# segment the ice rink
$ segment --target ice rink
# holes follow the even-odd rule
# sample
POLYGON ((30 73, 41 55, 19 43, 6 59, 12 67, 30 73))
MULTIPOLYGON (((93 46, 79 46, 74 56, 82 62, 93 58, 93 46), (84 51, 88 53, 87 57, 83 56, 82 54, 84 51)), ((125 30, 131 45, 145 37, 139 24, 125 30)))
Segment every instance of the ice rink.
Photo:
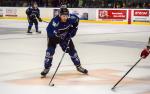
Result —
MULTIPOLYGON (((138 25, 116 25, 104 24, 84 23, 80 23, 78 32, 76 37, 73 38, 73 40, 77 50, 83 67, 87 68, 89 71, 89 75, 84 75, 77 72, 75 67, 71 61, 68 54, 64 57, 63 61, 54 80, 55 86, 53 87, 48 86, 49 81, 57 66, 63 53, 61 49, 58 44, 54 58, 53 65, 47 78, 43 79, 40 78, 40 73, 43 69, 44 60, 47 42, 46 33, 45 29, 48 24, 43 22, 39 24, 40 29, 42 32, 42 34, 37 34, 27 35, 26 33, 28 24, 27 21, 20 21, 0 19, 0 24, 0 94, 150 94, 150 56, 139 63, 116 88, 115 92, 111 90, 112 86, 126 73, 128 69, 132 67, 139 58, 141 50, 146 47, 150 33, 150 26, 138 25)), ((34 33, 34 25, 32 30, 34 33)))

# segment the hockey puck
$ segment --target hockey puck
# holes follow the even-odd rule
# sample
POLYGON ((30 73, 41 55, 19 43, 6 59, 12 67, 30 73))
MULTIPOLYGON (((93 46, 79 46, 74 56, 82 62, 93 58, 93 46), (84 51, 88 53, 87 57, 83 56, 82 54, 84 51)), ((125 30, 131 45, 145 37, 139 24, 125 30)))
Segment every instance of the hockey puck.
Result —
POLYGON ((54 84, 50 85, 53 86, 54 86, 54 84))

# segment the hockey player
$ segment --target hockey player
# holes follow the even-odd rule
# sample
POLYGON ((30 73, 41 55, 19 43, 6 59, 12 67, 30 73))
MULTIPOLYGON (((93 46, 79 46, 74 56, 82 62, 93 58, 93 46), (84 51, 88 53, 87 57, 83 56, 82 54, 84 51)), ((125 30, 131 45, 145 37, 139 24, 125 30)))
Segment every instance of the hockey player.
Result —
POLYGON ((149 39, 148 43, 147 48, 144 49, 141 53, 141 57, 145 59, 146 58, 149 56, 150 52, 150 36, 149 39))
POLYGON ((42 19, 40 17, 40 9, 39 11, 38 6, 36 2, 35 1, 32 5, 32 7, 29 7, 26 11, 26 13, 28 21, 29 24, 27 33, 32 34, 31 29, 33 25, 34 22, 35 28, 37 33, 41 33, 42 32, 38 30, 38 23, 37 18, 41 23, 42 21, 42 19))
POLYGON ((42 78, 43 77, 46 77, 47 73, 49 72, 50 68, 52 65, 53 56, 57 45, 58 43, 64 52, 67 46, 68 41, 70 40, 69 45, 69 47, 66 52, 67 53, 70 55, 71 59, 76 67, 77 71, 82 72, 80 73, 87 74, 88 72, 88 70, 84 69, 81 65, 80 60, 78 56, 77 52, 74 46, 74 44, 71 38, 73 38, 75 36, 78 29, 79 18, 75 15, 71 14, 69 14, 69 12, 67 8, 60 8, 60 12, 58 16, 54 17, 49 24, 47 28, 48 42, 48 47, 46 51, 45 61, 44 65, 44 69, 41 73, 42 78))

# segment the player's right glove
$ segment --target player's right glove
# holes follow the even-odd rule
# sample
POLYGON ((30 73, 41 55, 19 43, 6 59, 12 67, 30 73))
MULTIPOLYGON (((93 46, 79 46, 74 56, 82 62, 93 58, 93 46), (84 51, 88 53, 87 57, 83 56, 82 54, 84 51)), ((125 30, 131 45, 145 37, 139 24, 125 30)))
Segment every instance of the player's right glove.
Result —
POLYGON ((141 57, 145 59, 150 53, 149 49, 147 48, 145 48, 141 53, 141 57))

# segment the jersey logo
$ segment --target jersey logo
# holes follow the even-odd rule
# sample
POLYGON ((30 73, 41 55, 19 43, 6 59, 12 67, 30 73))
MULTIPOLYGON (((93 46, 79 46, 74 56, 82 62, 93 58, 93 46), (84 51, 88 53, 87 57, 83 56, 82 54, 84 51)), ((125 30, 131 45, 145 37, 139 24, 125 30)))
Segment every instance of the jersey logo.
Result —
POLYGON ((52 25, 55 27, 56 27, 60 24, 58 23, 56 23, 53 21, 52 25))
POLYGON ((70 16, 71 19, 76 19, 76 17, 74 16, 70 16))

